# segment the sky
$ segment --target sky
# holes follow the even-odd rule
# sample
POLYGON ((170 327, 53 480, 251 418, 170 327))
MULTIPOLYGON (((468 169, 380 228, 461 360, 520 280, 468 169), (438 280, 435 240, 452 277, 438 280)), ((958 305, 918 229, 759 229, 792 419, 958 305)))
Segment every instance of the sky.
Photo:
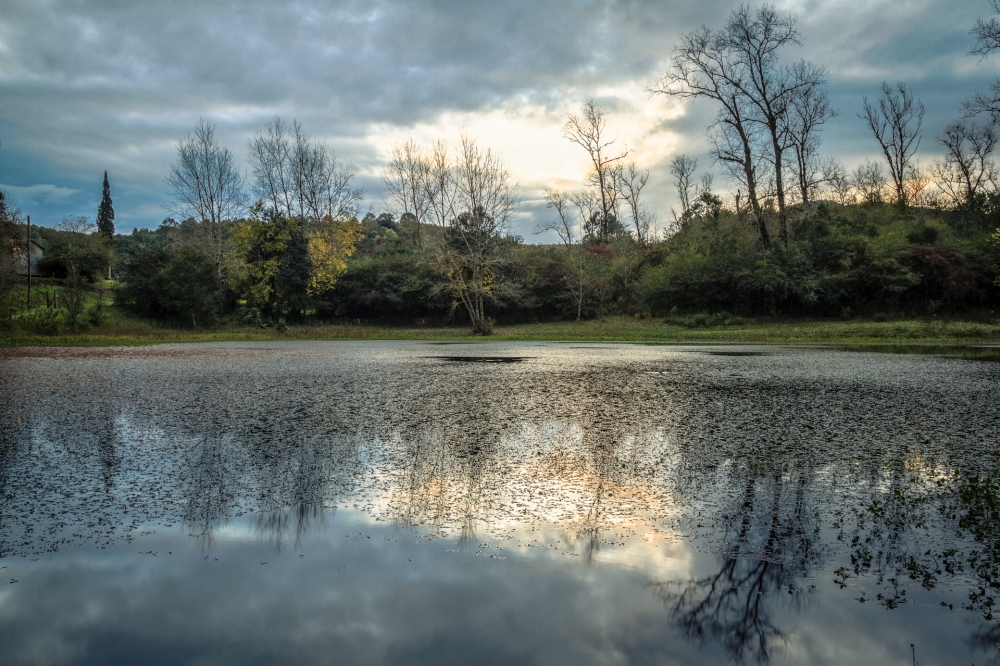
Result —
MULTIPOLYGON (((154 228, 172 212, 167 178, 179 142, 201 117, 209 120, 245 170, 247 139, 274 116, 297 121, 357 168, 356 182, 367 190, 365 208, 378 213, 387 208, 380 172, 394 143, 412 138, 426 144, 441 138, 454 144, 462 131, 502 155, 519 187, 522 203, 512 229, 529 243, 555 240, 533 230, 550 215, 541 197, 544 188, 581 189, 587 170, 587 155, 561 135, 565 118, 591 97, 607 109, 609 131, 641 167, 651 171, 646 204, 665 223, 676 201, 667 164, 679 152, 697 156, 701 171, 711 171, 704 128, 714 114, 712 106, 648 95, 681 35, 701 27, 718 28, 739 2, 727 0, 516 0, 490 3, 455 0, 274 1, 154 0, 0 0, 0 186, 35 223, 50 225, 69 215, 96 216, 104 170, 108 170, 119 233, 138 227, 154 228)), ((986 0, 790 0, 776 3, 779 10, 796 16, 803 45, 785 50, 787 62, 805 58, 828 69, 830 98, 840 114, 825 127, 823 150, 851 168, 879 149, 858 114, 864 96, 877 97, 882 80, 905 82, 926 107, 919 159, 926 166, 941 152, 934 139, 958 116, 960 101, 1000 77, 1000 55, 985 59, 969 55, 975 19, 991 12, 986 0)), ((732 185, 717 176, 716 189, 725 193, 732 185)))

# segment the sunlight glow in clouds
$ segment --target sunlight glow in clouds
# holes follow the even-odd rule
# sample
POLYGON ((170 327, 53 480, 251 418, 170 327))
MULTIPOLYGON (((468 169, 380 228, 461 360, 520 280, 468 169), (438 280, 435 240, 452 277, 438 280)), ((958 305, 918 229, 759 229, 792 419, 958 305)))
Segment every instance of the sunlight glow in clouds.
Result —
MULTIPOLYGON (((541 212, 539 197, 544 187, 581 188, 588 164, 585 152, 562 137, 564 119, 592 96, 608 110, 608 129, 641 168, 651 170, 646 202, 665 221, 674 198, 666 163, 681 151, 698 157, 702 171, 711 167, 703 131, 714 108, 646 95, 681 34, 702 26, 719 27, 739 0, 633 0, 520 0, 491 4, 437 0, 302 0, 291 5, 249 0, 237 6, 213 1, 103 3, 96 0, 0 0, 0 175, 17 203, 45 225, 65 215, 95 215, 103 170, 109 170, 119 230, 159 224, 170 196, 165 182, 177 145, 201 116, 213 122, 244 168, 247 139, 273 115, 300 120, 307 132, 328 142, 342 158, 356 164, 374 210, 384 206, 380 169, 393 144, 411 137, 426 145, 439 138, 454 144, 463 128, 482 145, 500 151, 521 187, 524 204, 517 228, 527 239, 541 212)), ((829 68, 831 101, 842 112, 824 130, 824 150, 851 166, 876 148, 855 116, 864 95, 877 94, 882 79, 905 79, 927 108, 921 149, 925 159, 938 151, 934 139, 956 115, 959 102, 1000 75, 1000 59, 969 58, 971 26, 990 11, 986 1, 908 0, 901 1, 795 0, 778 6, 797 15, 803 43, 784 54, 788 61, 804 58, 829 68)), ((716 188, 724 192, 730 185, 717 177, 716 188)))

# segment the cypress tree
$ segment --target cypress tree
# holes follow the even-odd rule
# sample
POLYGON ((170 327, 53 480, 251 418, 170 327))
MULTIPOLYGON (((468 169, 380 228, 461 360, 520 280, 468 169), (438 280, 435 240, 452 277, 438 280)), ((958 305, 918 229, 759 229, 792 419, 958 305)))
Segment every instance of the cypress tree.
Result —
POLYGON ((116 230, 113 222, 115 215, 112 200, 110 194, 110 187, 106 170, 104 174, 102 197, 97 216, 97 222, 98 232, 103 234, 111 241, 116 230))

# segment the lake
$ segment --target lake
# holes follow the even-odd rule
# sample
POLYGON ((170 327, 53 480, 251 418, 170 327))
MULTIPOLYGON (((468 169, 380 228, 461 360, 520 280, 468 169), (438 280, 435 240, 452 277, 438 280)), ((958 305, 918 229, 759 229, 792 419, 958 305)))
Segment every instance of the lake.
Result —
POLYGON ((1000 581, 1000 366, 993 361, 800 347, 526 343, 296 342, 169 345, 141 349, 0 349, 0 646, 5 664, 329 664, 937 664, 1000 663, 1000 615, 993 612, 1000 581))

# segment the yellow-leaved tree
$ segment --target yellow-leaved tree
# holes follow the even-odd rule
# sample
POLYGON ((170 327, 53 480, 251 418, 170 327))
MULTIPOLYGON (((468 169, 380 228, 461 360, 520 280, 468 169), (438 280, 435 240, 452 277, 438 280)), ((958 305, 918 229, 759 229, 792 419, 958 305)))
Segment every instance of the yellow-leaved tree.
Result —
POLYGON ((308 252, 312 268, 307 289, 310 296, 318 296, 332 289, 341 275, 347 270, 347 259, 354 254, 357 242, 363 237, 362 227, 357 219, 335 220, 327 214, 309 235, 308 252))

